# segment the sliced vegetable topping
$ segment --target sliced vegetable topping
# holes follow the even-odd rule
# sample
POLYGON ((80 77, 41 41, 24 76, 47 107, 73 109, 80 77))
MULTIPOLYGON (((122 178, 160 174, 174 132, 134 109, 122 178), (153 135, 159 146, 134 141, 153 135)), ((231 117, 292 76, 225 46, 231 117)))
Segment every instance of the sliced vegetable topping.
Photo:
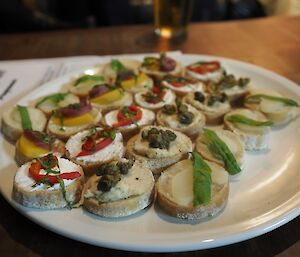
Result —
POLYGON ((273 122, 268 120, 269 121, 260 121, 254 120, 243 115, 235 114, 236 115, 231 115, 226 118, 227 121, 234 123, 239 123, 251 126, 272 126, 273 124, 273 122))
POLYGON ((207 204, 211 199, 212 182, 211 175, 211 169, 208 165, 201 157, 197 152, 192 152, 193 160, 193 206, 195 207, 202 204, 207 204))
POLYGON ((29 168, 29 173, 32 178, 38 183, 47 183, 51 185, 58 183, 60 179, 64 179, 71 180, 75 179, 81 176, 80 172, 71 172, 61 173, 58 163, 58 161, 57 157, 52 154, 50 154, 46 156, 41 158, 37 158, 36 161, 32 162, 30 167, 29 168), (43 174, 39 173, 43 168, 44 170, 43 174))
POLYGON ((83 100, 79 103, 77 103, 71 104, 58 110, 54 112, 57 116, 65 118, 70 118, 80 116, 91 111, 92 110, 92 106, 87 100, 83 100))
POLYGON ((93 82, 93 81, 96 82, 104 82, 104 78, 102 76, 92 75, 85 75, 77 79, 74 85, 75 86, 77 86, 82 83, 90 81, 93 82))
POLYGON ((26 106, 23 106, 17 105, 17 108, 19 112, 21 117, 21 121, 22 127, 24 130, 32 130, 32 125, 29 114, 28 110, 26 106))
POLYGON ((118 127, 127 126, 132 124, 136 124, 142 117, 142 110, 136 106, 132 105, 130 106, 126 106, 121 109, 118 113, 117 115, 118 123, 113 124, 112 126, 114 127, 118 127))
POLYGON ((147 130, 143 130, 141 135, 142 137, 142 139, 147 140, 149 143, 149 147, 154 148, 165 149, 169 149, 170 143, 176 139, 177 138, 176 134, 169 130, 164 130, 153 127, 147 130))
POLYGON ((149 103, 156 104, 163 101, 164 95, 165 97, 166 92, 162 87, 154 86, 153 86, 151 90, 147 91, 146 93, 142 95, 144 97, 145 101, 149 103))
POLYGON ((50 150, 51 148, 51 144, 53 140, 49 135, 43 132, 38 131, 26 130, 25 130, 23 134, 26 139, 27 139, 31 142, 38 147, 42 148, 46 150, 50 150))
POLYGON ((110 91, 110 87, 106 84, 101 84, 103 85, 98 85, 94 86, 90 92, 89 91, 89 96, 90 98, 94 98, 102 95, 110 91))
POLYGON ((120 61, 116 59, 112 59, 110 64, 112 69, 117 73, 119 73, 121 71, 126 70, 126 68, 120 61))
POLYGON ((83 138, 83 143, 81 149, 82 150, 78 153, 77 157, 90 155, 103 149, 109 145, 113 142, 116 136, 116 131, 112 128, 107 129, 98 131, 98 130, 94 128, 94 129, 90 130, 89 134, 83 138))
POLYGON ((110 191, 110 189, 116 185, 121 179, 121 174, 126 175, 132 167, 134 163, 134 160, 128 160, 128 162, 120 161, 121 162, 111 163, 106 163, 100 166, 96 172, 96 175, 101 177, 98 183, 97 188, 99 190, 105 192, 110 191))
POLYGON ((300 105, 295 101, 291 99, 287 98, 280 97, 268 95, 262 94, 255 94, 250 96, 245 99, 245 102, 249 103, 253 103, 256 104, 260 103, 261 99, 265 99, 273 101, 280 102, 288 106, 300 107, 300 105))
POLYGON ((211 152, 219 159, 223 160, 225 167, 226 170, 232 175, 239 173, 241 170, 234 156, 229 148, 225 143, 224 141, 219 138, 217 134, 213 131, 208 129, 203 129, 204 133, 204 137, 207 142, 208 147, 211 152))
POLYGON ((219 61, 211 61, 209 62, 201 61, 196 63, 195 63, 188 66, 187 69, 200 74, 204 74, 213 72, 218 70, 222 67, 221 66, 219 61))
POLYGON ((150 70, 155 71, 161 71, 168 72, 173 71, 176 67, 176 61, 169 57, 167 57, 165 53, 161 53, 159 58, 151 57, 145 57, 143 63, 142 62, 142 67, 145 67, 150 70))
POLYGON ((90 101, 94 103, 101 104, 109 104, 116 101, 121 100, 124 95, 124 94, 123 90, 119 88, 115 89, 111 88, 110 91, 106 92, 103 94, 94 98, 91 98, 90 101))
POLYGON ((60 103, 59 102, 64 100, 65 98, 69 93, 57 93, 55 94, 54 94, 47 96, 43 98, 39 101, 37 102, 36 107, 38 107, 43 103, 47 101, 50 101, 56 104, 60 103))
POLYGON ((170 84, 175 87, 183 87, 188 85, 197 83, 197 81, 193 79, 177 76, 170 75, 166 75, 164 78, 164 81, 168 82, 170 84))

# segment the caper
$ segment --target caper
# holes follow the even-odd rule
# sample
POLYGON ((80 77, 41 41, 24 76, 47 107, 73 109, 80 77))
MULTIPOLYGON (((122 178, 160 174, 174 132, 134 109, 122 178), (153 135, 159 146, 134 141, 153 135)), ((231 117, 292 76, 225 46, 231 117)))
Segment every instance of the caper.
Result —
POLYGON ((194 99, 202 103, 204 102, 205 98, 204 94, 202 92, 198 91, 194 93, 194 99))
POLYGON ((148 131, 147 130, 143 130, 141 135, 142 139, 147 139, 148 137, 148 131))
POLYGON ((209 96, 207 104, 209 106, 213 106, 215 103, 216 102, 220 99, 216 96, 214 95, 210 95, 212 96, 209 96))
POLYGON ((176 138, 177 137, 176 134, 169 130, 165 130, 167 131, 164 131, 165 138, 166 138, 170 141, 174 141, 176 138))
POLYGON ((110 163, 106 163, 102 165, 96 170, 96 175, 99 176, 101 176, 109 174, 114 174, 120 172, 119 169, 116 165, 110 163))
POLYGON ((226 94, 224 93, 223 92, 220 96, 220 100, 222 103, 226 101, 228 98, 226 94))
POLYGON ((160 131, 156 128, 154 127, 149 130, 148 131, 148 135, 151 134, 158 134, 159 132, 160 131))
POLYGON ((103 175, 100 179, 97 186, 97 189, 105 192, 110 191, 110 189, 114 186, 119 182, 121 178, 120 173, 115 173, 117 174, 111 175, 112 174, 103 175))
POLYGON ((134 164, 134 160, 130 160, 127 162, 118 162, 117 165, 119 169, 121 174, 127 174, 129 170, 133 165, 134 164))
POLYGON ((185 124, 191 124, 193 120, 194 116, 194 114, 190 112, 182 112, 184 113, 180 113, 178 116, 178 119, 180 123, 185 124))
POLYGON ((166 104, 168 105, 164 105, 162 109, 162 113, 163 112, 167 114, 171 115, 176 113, 176 106, 174 105, 166 104))
POLYGON ((238 83, 239 87, 243 87, 242 88, 246 86, 248 83, 249 85, 250 79, 248 78, 239 78, 238 83))
POLYGON ((180 106, 178 110, 179 113, 183 113, 188 111, 188 106, 184 104, 180 105, 180 106))

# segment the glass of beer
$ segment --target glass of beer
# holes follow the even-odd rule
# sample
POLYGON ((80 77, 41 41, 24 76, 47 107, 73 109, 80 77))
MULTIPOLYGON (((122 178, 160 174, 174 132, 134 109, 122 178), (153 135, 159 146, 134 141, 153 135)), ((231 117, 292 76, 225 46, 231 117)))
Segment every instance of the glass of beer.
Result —
POLYGON ((154 19, 155 33, 161 37, 170 38, 179 37, 185 35, 187 31, 187 27, 190 20, 192 5, 193 0, 153 0, 154 12, 154 19))

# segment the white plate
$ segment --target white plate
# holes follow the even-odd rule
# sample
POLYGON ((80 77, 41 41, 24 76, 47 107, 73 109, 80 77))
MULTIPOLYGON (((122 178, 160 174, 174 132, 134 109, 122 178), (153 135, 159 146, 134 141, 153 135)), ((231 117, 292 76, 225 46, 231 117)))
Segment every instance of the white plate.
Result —
MULTIPOLYGON (((154 206, 128 218, 116 219, 108 219, 100 218, 88 213, 81 209, 45 211, 26 208, 15 203, 11 199, 11 194, 13 178, 16 168, 13 158, 15 148, 0 137, 0 146, 2 150, 0 158, 0 187, 3 195, 17 210, 30 219, 48 229, 64 236, 91 244, 111 248, 135 251, 162 252, 184 251, 210 248, 229 244, 258 236, 286 223, 300 214, 300 181, 299 177, 300 161, 300 118, 285 126, 272 129, 270 140, 270 150, 254 153, 247 153, 244 170, 237 178, 231 179, 229 200, 225 210, 215 218, 202 223, 193 223, 180 220, 167 216, 154 206)), ((203 59, 216 59, 221 60, 225 68, 238 76, 245 76, 250 77, 254 86, 276 90, 300 102, 300 87, 294 83, 276 74, 256 66, 237 61, 211 56, 189 55, 182 55, 181 60, 184 65, 203 59)), ((26 103, 30 100, 51 92, 55 92, 75 74, 71 74, 52 81, 32 92, 22 99, 21 103, 26 103)))

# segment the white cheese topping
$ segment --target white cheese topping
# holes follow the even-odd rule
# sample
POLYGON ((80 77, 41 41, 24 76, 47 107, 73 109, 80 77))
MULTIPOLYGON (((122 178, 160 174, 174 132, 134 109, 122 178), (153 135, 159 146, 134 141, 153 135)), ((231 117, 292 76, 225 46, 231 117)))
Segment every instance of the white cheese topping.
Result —
POLYGON ((188 69, 186 69, 187 74, 192 77, 203 81, 213 80, 217 80, 222 77, 222 69, 217 70, 217 71, 205 73, 206 74, 200 74, 196 72, 192 71, 188 69))
MULTIPOLYGON (((81 151, 82 150, 81 148, 83 143, 82 139, 86 137, 88 134, 90 130, 86 130, 81 132, 80 132, 71 137, 67 142, 65 146, 70 155, 70 158, 76 158, 76 160, 81 161, 88 163, 90 163, 110 160, 113 156, 121 158, 124 154, 124 150, 123 141, 121 133, 116 133, 116 136, 112 143, 100 150, 91 155, 76 157, 81 151)), ((103 130, 98 128, 97 130, 103 130)))
MULTIPOLYGON (((31 164, 32 163, 27 163, 23 165, 17 170, 15 177, 15 182, 17 186, 27 191, 49 190, 49 191, 53 190, 60 189, 60 187, 59 183, 57 183, 50 187, 49 186, 48 184, 41 183, 35 186, 36 182, 29 174, 29 168, 31 164)), ((78 165, 66 159, 58 157, 58 161, 61 173, 76 172, 80 172, 82 168, 78 165)), ((67 186, 73 183, 76 179, 71 180, 63 179, 65 186, 67 186)), ((43 170, 41 170, 40 173, 43 174, 43 170)))
POLYGON ((198 82, 191 84, 193 83, 189 83, 184 86, 180 87, 176 87, 174 86, 170 83, 165 80, 162 83, 164 86, 175 91, 181 92, 184 93, 199 91, 204 91, 204 85, 202 82, 198 82))
MULTIPOLYGON (((133 124, 126 126, 121 127, 127 129, 136 128, 137 124, 139 126, 143 126, 149 124, 150 124, 154 121, 155 117, 155 115, 152 111, 142 108, 140 108, 142 112, 142 118, 134 124, 133 124)), ((116 123, 118 123, 117 115, 118 115, 119 110, 115 110, 110 112, 105 115, 105 121, 106 125, 111 126, 116 123)))
POLYGON ((135 101, 139 106, 150 109, 158 109, 162 107, 166 104, 169 104, 175 101, 175 97, 174 93, 170 90, 167 89, 165 94, 161 102, 155 103, 149 103, 146 101, 145 100, 143 94, 144 96, 145 92, 136 93, 134 96, 135 101))
POLYGON ((143 130, 147 130, 151 128, 151 126, 148 126, 143 128, 136 140, 133 147, 136 152, 141 155, 146 156, 146 157, 155 159, 158 158, 165 158, 174 156, 179 154, 186 153, 192 151, 193 146, 191 140, 186 136, 184 134, 174 130, 164 127, 157 126, 156 128, 165 130, 169 130, 176 134, 176 136, 177 136, 175 140, 170 142, 170 144, 169 149, 165 149, 153 148, 149 147, 149 143, 147 140, 143 140, 141 136, 141 134, 143 130))

